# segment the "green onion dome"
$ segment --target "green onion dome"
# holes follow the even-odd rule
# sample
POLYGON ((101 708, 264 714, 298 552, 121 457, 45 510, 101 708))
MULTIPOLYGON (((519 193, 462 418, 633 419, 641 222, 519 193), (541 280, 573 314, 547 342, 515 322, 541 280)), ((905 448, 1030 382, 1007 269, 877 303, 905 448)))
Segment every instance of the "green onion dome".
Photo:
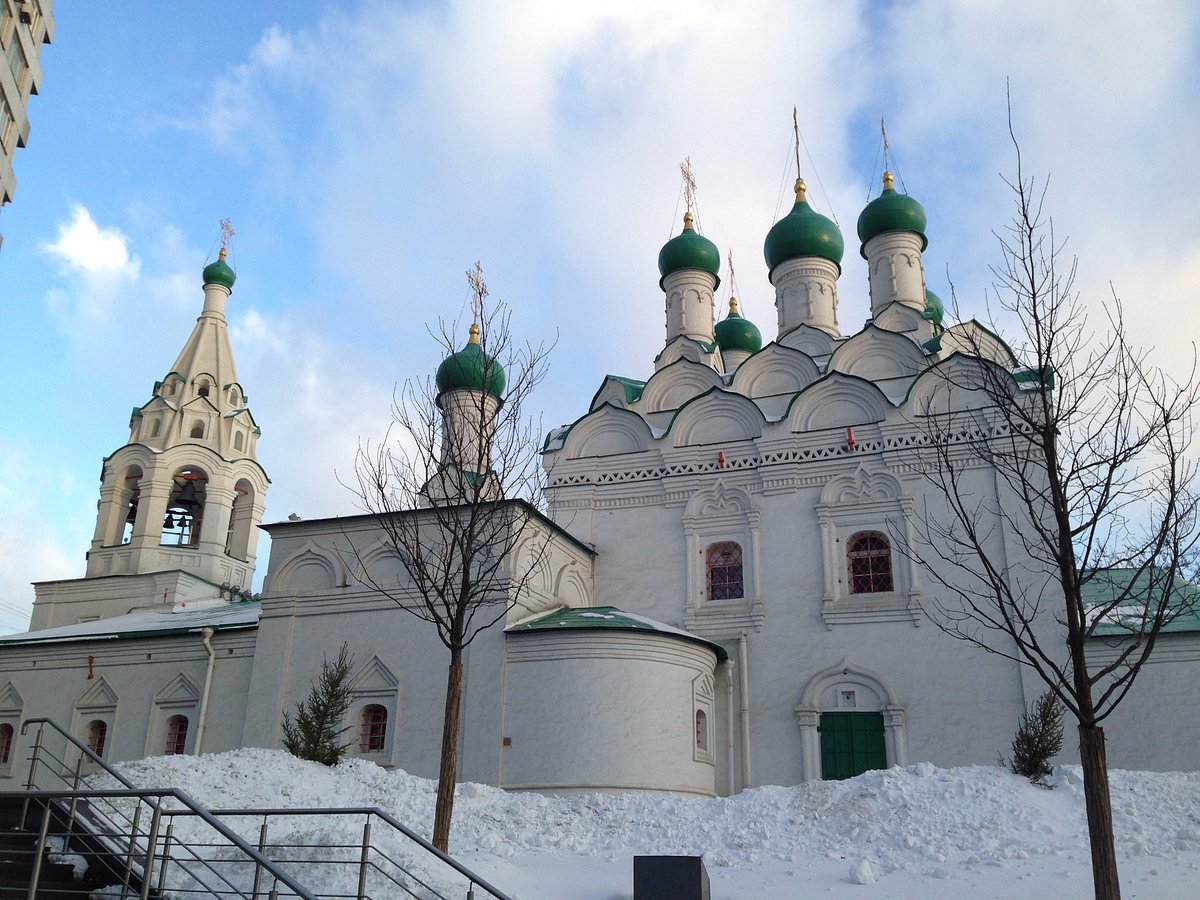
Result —
POLYGON ((231 291, 236 279, 236 273, 226 262, 226 250, 224 246, 220 251, 218 260, 206 266, 203 270, 203 285, 216 284, 224 286, 231 291))
POLYGON ((715 244, 694 230, 692 213, 688 211, 684 217, 684 227, 681 233, 668 241, 662 248, 659 255, 658 264, 662 279, 673 272, 684 269, 699 269, 718 276, 720 262, 720 253, 715 244))
POLYGON ((858 235, 862 244, 861 255, 866 259, 865 246, 872 238, 887 232, 910 232, 918 234, 921 238, 923 251, 928 243, 924 230, 927 223, 926 214, 920 203, 906 194, 898 193, 894 187, 894 179, 890 171, 883 174, 883 190, 880 196, 869 203, 860 214, 857 225, 858 235))
POLYGON ((439 395, 457 389, 467 389, 484 391, 502 400, 506 381, 503 367, 483 350, 479 342, 480 327, 473 323, 470 328, 470 336, 467 345, 461 350, 448 356, 439 367, 436 373, 435 380, 439 395))
POLYGON ((813 210, 806 200, 806 187, 803 180, 798 178, 795 187, 796 199, 792 210, 771 228, 765 240, 764 253, 768 267, 771 271, 782 262, 803 257, 821 257, 840 265, 844 251, 844 239, 836 224, 831 220, 813 210))
POLYGON ((716 341, 722 352, 733 350, 744 350, 753 353, 762 349, 762 340, 760 330, 751 322, 740 315, 737 298, 731 297, 729 304, 729 312, 727 318, 717 323, 715 327, 716 341))
POLYGON ((932 291, 927 288, 925 290, 926 300, 925 317, 932 321, 936 325, 941 326, 944 317, 945 309, 942 300, 932 291))

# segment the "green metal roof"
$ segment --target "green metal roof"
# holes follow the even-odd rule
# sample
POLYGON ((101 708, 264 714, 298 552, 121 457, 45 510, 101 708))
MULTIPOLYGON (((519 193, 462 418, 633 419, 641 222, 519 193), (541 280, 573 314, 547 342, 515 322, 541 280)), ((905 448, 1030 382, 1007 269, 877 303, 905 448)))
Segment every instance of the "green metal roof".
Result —
POLYGON ((503 399, 506 377, 502 365, 494 358, 486 353, 477 341, 476 333, 472 331, 472 337, 465 347, 446 358, 436 371, 435 380, 439 397, 446 392, 458 389, 467 389, 487 392, 499 399, 503 399))
POLYGON ((634 402, 639 399, 645 387, 646 381, 621 376, 605 375, 605 381, 611 380, 617 382, 624 390, 627 402, 634 402))
POLYGON ((926 307, 923 313, 924 317, 934 322, 935 325, 941 325, 944 318, 945 310, 944 305, 940 297, 926 286, 926 307))
POLYGON ((506 628, 509 633, 564 630, 611 630, 649 632, 675 637, 710 648, 716 653, 719 661, 725 661, 729 656, 722 646, 691 633, 640 615, 625 612, 612 606, 581 608, 563 608, 506 628))
POLYGON ((865 246, 873 238, 883 233, 898 231, 916 233, 921 239, 921 250, 926 249, 928 242, 925 232, 927 221, 925 212, 920 203, 906 194, 901 194, 894 189, 891 172, 884 172, 883 192, 864 208, 858 220, 857 229, 861 244, 860 254, 866 259, 865 246))
POLYGON ((222 250, 218 260, 205 266, 202 273, 203 284, 220 284, 231 290, 236 280, 236 273, 225 261, 225 251, 222 250))
POLYGON ((667 276, 680 269, 697 269, 708 272, 714 276, 718 276, 720 264, 720 252, 712 241, 696 232, 693 226, 693 218, 690 212, 685 215, 683 232, 670 239, 662 248, 659 255, 658 262, 661 277, 660 286, 667 276))
POLYGON ((739 311, 734 308, 729 313, 727 317, 715 324, 715 332, 717 343, 723 352, 731 350, 743 350, 754 353, 762 349, 762 339, 760 330, 752 322, 741 316, 739 311))
MULTIPOLYGON (((1094 633, 1098 636, 1122 636, 1141 629, 1144 598, 1152 591, 1160 594, 1162 586, 1155 570, 1140 570, 1133 568, 1115 568, 1092 574, 1083 587, 1083 600, 1085 608, 1089 609, 1116 604, 1097 625, 1094 633)), ((1174 617, 1162 627, 1162 633, 1179 633, 1200 632, 1200 587, 1180 576, 1176 576, 1171 592, 1170 603, 1174 617)))
POLYGON ((806 257, 824 258, 840 266, 844 251, 844 240, 839 228, 831 219, 816 212, 806 201, 806 190, 802 179, 798 179, 796 185, 796 201, 790 212, 772 226, 764 242, 764 257, 769 270, 788 260, 806 257))

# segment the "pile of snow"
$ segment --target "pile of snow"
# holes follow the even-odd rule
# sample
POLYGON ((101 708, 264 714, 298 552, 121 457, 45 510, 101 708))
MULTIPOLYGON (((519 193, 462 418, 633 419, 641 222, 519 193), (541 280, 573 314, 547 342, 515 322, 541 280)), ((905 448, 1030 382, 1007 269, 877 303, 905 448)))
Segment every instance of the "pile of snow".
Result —
MULTIPOLYGON (((711 880, 713 900, 810 896, 939 900, 964 897, 1091 897, 1091 876, 1081 778, 1078 767, 1059 767, 1048 790, 994 766, 945 769, 921 765, 870 772, 850 780, 752 789, 730 798, 692 799, 653 793, 597 794, 556 798, 471 784, 460 785, 455 805, 451 852, 463 863, 518 900, 629 900, 634 855, 702 855, 711 880)), ((330 769, 275 751, 249 749, 216 755, 158 757, 121 766, 135 784, 181 788, 209 809, 265 807, 378 807, 423 836, 431 832, 436 783, 355 759, 330 769)), ((1191 898, 1200 872, 1200 774, 1110 772, 1118 855, 1126 898, 1191 898)), ((317 843, 354 860, 364 818, 289 816, 272 822, 271 844, 317 843)), ((399 838, 376 825, 373 843, 452 896, 465 896, 462 879, 431 864, 399 838)), ((301 877, 318 892, 353 889, 354 867, 340 874, 307 866, 301 877)), ((261 820, 233 818, 228 822, 253 843, 261 820)))

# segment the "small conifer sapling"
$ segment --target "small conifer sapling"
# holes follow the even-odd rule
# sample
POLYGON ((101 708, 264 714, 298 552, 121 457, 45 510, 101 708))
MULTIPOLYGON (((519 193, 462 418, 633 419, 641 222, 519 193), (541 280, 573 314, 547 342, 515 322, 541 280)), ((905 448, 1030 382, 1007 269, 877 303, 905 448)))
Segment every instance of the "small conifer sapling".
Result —
POLYGON ((344 642, 335 661, 323 660, 320 674, 312 685, 307 699, 297 704, 294 717, 285 711, 282 723, 284 749, 294 756, 332 766, 337 765, 351 743, 340 740, 348 727, 343 725, 343 719, 352 704, 353 698, 349 682, 354 660, 344 642))
POLYGON ((1009 764, 1013 772, 1024 776, 1037 784, 1052 772, 1048 761, 1061 751, 1063 740, 1063 723, 1064 709, 1052 691, 1046 691, 1033 701, 1022 716, 1011 746, 1011 757, 1009 764))

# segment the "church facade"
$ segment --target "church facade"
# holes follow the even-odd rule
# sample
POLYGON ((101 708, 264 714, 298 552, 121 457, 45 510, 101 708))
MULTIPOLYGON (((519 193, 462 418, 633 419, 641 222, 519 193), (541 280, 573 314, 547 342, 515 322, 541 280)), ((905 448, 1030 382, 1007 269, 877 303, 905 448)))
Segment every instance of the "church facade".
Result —
MULTIPOLYGON (((928 479, 923 444, 935 415, 980 418, 979 392, 948 390, 985 364, 1023 373, 1005 344, 973 322, 943 328, 941 303, 924 284, 925 212, 885 176, 883 192, 864 209, 857 228, 870 278, 871 320, 852 336, 840 332, 837 289, 845 243, 835 224, 812 209, 798 181, 795 206, 766 236, 765 255, 779 320, 770 341, 731 304, 728 316, 715 315, 721 255, 686 215, 683 229, 659 254, 667 337, 647 379, 608 375, 576 422, 551 431, 543 448, 546 510, 494 495, 512 537, 504 560, 513 588, 494 597, 501 618, 466 650, 460 779, 545 792, 652 789, 707 796, 927 761, 943 766, 992 763, 1008 746, 1021 712, 1044 688, 1026 667, 947 636, 928 617, 943 584, 960 576, 947 561, 916 562, 919 517, 938 514, 945 502, 928 479)), ((21 780, 31 738, 19 728, 25 717, 50 716, 107 759, 280 746, 281 721, 344 642, 354 656, 354 704, 345 722, 351 753, 428 777, 437 773, 448 652, 431 626, 397 609, 416 589, 376 515, 270 523, 271 549, 262 595, 249 594, 268 478, 255 459, 259 430, 236 374, 224 316, 235 278, 222 253, 204 272, 204 308, 188 342, 147 403, 133 412, 129 442, 105 460, 95 533, 84 578, 39 584, 29 632, 0 638, 0 785, 21 780)), ((1200 677, 1200 621, 1187 617, 1172 628, 1108 727, 1110 766, 1155 769, 1200 769, 1200 716, 1194 687, 1200 677)), ((487 472, 489 419, 503 402, 503 374, 480 348, 476 330, 437 373, 449 467, 473 458, 472 471, 487 472)), ((416 525, 456 502, 452 479, 430 480, 423 506, 390 514, 416 525)), ((968 471, 968 490, 1007 502, 994 471, 981 463, 968 471)), ((991 539, 1019 570, 1021 543, 998 519, 991 539)), ((1094 660, 1116 651, 1097 641, 1094 660)))

